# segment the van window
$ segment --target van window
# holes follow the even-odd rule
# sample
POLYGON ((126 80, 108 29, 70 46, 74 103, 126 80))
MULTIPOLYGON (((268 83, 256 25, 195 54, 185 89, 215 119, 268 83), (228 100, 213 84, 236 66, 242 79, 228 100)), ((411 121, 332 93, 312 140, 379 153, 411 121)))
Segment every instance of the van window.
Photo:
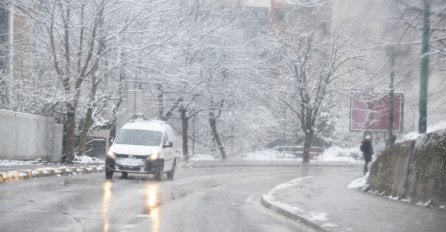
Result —
POLYGON ((140 145, 147 146, 159 146, 161 143, 162 136, 162 132, 158 131, 145 130, 131 129, 122 129, 114 142, 118 144, 140 145))

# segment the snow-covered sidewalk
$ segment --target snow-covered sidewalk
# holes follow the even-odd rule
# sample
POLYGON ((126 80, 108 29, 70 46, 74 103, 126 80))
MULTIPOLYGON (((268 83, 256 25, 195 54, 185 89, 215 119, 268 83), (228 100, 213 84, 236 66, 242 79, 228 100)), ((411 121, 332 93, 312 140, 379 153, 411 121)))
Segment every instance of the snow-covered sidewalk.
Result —
POLYGON ((295 179, 278 185, 269 192, 263 195, 262 202, 265 206, 293 219, 302 221, 322 231, 339 232, 343 231, 370 232, 380 231, 384 232, 403 231, 407 232, 430 231, 443 231, 446 226, 446 210, 427 208, 393 200, 360 190, 360 188, 346 188, 351 182, 350 187, 360 186, 361 179, 353 181, 361 176, 361 172, 355 173, 324 173, 320 175, 311 175, 295 179))
POLYGON ((28 161, 0 160, 0 183, 4 183, 20 181, 27 179, 38 177, 51 176, 74 175, 96 172, 100 172, 104 170, 104 161, 99 159, 92 158, 87 156, 77 157, 71 165, 66 165, 50 163, 40 160, 28 161))

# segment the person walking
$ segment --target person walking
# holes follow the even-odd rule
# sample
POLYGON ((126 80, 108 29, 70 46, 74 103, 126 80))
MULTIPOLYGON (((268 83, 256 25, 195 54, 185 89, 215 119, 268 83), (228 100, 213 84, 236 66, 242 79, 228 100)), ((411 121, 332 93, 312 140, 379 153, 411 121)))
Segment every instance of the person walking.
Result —
POLYGON ((373 153, 373 149, 371 141, 371 137, 370 135, 366 135, 364 140, 362 142, 360 149, 363 153, 363 157, 365 162, 364 169, 364 176, 368 171, 368 164, 371 160, 373 153))

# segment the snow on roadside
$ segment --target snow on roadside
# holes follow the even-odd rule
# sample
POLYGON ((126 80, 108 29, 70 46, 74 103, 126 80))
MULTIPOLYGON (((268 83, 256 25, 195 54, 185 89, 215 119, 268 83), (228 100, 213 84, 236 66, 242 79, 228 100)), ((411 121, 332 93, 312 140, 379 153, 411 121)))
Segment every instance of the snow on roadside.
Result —
MULTIPOLYGON (((367 180, 369 176, 369 172, 364 176, 354 180, 346 186, 348 187, 346 188, 353 189, 359 189, 363 191, 367 191, 369 189, 369 185, 367 184, 367 180)), ((371 193, 385 197, 391 200, 401 201, 402 202, 411 203, 411 199, 405 199, 401 198, 398 196, 393 196, 389 195, 389 196, 384 195, 384 192, 381 193, 376 191, 371 191, 371 193)), ((426 202, 420 202, 416 203, 416 205, 426 207, 430 207, 432 202, 432 200, 430 200, 426 202)), ((442 209, 446 209, 446 207, 444 206, 440 206, 437 208, 442 209)))
POLYGON ((295 214, 302 218, 314 223, 320 222, 324 222, 328 221, 328 214, 324 212, 316 212, 306 211, 296 206, 292 206, 290 205, 276 200, 274 196, 278 191, 288 188, 300 185, 304 181, 313 178, 313 176, 307 176, 291 180, 285 183, 280 184, 275 187, 266 194, 263 195, 263 199, 268 202, 287 211, 295 214))
POLYGON ((0 166, 13 166, 28 165, 32 165, 36 163, 38 161, 26 161, 10 160, 0 160, 0 166))
MULTIPOLYGON (((440 121, 438 123, 427 128, 426 132, 429 133, 436 131, 442 130, 446 129, 446 121, 440 121)), ((400 139, 399 138, 396 142, 398 143, 410 140, 415 140, 421 135, 417 132, 409 132, 400 139)))
POLYGON ((196 154, 192 155, 189 159, 189 161, 213 161, 218 160, 218 159, 211 155, 207 154, 196 154))
POLYGON ((307 177, 302 177, 294 179, 285 183, 280 184, 273 188, 269 193, 264 195, 264 199, 265 198, 268 200, 274 200, 274 193, 275 193, 280 190, 295 186, 302 182, 303 180, 313 178, 313 176, 305 176, 307 177))
POLYGON ((346 188, 353 189, 358 189, 365 190, 369 188, 369 184, 368 186, 367 181, 369 174, 368 172, 365 176, 359 178, 354 180, 346 186, 348 187, 346 188))
POLYGON ((427 128, 427 133, 428 133, 440 130, 446 129, 446 121, 441 121, 436 124, 427 128))
POLYGON ((328 214, 326 213, 318 213, 312 212, 311 211, 309 220, 312 221, 328 221, 328 217, 327 219, 328 214))

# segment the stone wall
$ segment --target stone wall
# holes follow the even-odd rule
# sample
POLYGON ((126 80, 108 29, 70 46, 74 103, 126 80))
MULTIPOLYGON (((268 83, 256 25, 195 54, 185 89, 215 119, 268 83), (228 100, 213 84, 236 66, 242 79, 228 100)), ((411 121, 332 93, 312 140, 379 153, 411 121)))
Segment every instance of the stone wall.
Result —
POLYGON ((446 205, 446 130, 434 132, 421 136, 417 140, 407 141, 396 144, 390 149, 383 152, 375 161, 372 165, 368 181, 370 186, 371 190, 388 196, 397 197, 401 199, 406 199, 413 203, 428 203, 433 206, 437 206, 446 205))
POLYGON ((50 161, 60 161, 62 152, 62 145, 63 129, 62 125, 58 124, 52 119, 36 115, 0 110, 0 159, 29 160, 42 159, 50 161))

